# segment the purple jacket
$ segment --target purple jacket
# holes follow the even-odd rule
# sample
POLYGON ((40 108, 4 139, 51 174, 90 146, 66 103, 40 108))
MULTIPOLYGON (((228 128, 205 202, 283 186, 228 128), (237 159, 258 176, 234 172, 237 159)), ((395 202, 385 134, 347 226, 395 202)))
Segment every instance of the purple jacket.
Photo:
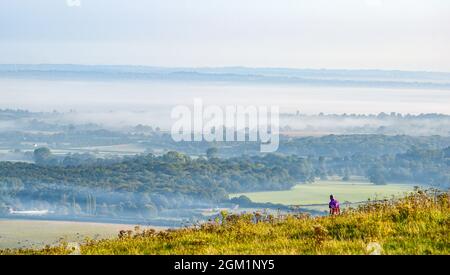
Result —
POLYGON ((336 199, 332 199, 331 201, 330 199, 329 208, 334 208, 332 209, 336 208, 339 208, 339 203, 336 199))

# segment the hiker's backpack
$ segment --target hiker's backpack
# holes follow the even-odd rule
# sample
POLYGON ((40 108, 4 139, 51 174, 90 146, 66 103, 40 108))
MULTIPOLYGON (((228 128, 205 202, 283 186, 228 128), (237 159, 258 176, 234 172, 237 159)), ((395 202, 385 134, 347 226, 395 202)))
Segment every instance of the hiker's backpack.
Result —
POLYGON ((340 205, 338 200, 335 200, 335 208, 340 208, 340 205))

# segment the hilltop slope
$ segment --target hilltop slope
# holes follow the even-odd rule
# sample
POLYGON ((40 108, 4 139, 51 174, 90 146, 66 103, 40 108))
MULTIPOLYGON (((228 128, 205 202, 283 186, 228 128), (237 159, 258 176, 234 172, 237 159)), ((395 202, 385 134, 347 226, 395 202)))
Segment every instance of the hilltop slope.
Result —
MULTIPOLYGON (((262 214, 233 216, 222 215, 222 219, 195 227, 161 232, 149 231, 122 231, 117 239, 96 241, 89 241, 81 247, 81 254, 366 254, 371 253, 367 249, 369 243, 375 242, 381 245, 383 254, 450 254, 450 198, 449 193, 418 192, 396 201, 371 202, 356 209, 352 209, 339 216, 313 218, 300 214, 283 217, 275 217, 262 214)), ((2 251, 0 254, 66 254, 71 252, 62 243, 61 246, 42 250, 28 250, 2 251)))

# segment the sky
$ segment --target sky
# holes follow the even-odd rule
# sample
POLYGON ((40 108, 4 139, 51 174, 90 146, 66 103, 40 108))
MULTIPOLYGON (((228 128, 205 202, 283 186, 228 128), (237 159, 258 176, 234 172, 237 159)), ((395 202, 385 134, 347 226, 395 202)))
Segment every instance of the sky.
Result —
POLYGON ((37 64, 41 63, 66 64, 118 64, 181 67, 216 67, 227 66, 356 69, 390 69, 450 72, 450 1, 446 0, 232 0, 41 0, 0 0, 0 64, 37 64))

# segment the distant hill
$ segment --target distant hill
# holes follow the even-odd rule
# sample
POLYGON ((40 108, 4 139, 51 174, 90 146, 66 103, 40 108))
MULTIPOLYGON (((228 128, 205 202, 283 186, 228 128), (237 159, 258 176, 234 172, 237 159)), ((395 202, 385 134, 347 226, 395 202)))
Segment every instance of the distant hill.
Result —
POLYGON ((140 66, 110 65, 70 65, 58 64, 26 65, 2 64, 0 68, 0 78, 12 78, 51 79, 110 80, 130 80, 198 82, 242 83, 263 84, 325 86, 360 87, 377 87, 431 89, 450 89, 450 73, 442 72, 408 71, 390 70, 351 70, 329 69, 306 69, 272 68, 225 67, 211 68, 191 68, 179 67, 175 68, 140 66))

